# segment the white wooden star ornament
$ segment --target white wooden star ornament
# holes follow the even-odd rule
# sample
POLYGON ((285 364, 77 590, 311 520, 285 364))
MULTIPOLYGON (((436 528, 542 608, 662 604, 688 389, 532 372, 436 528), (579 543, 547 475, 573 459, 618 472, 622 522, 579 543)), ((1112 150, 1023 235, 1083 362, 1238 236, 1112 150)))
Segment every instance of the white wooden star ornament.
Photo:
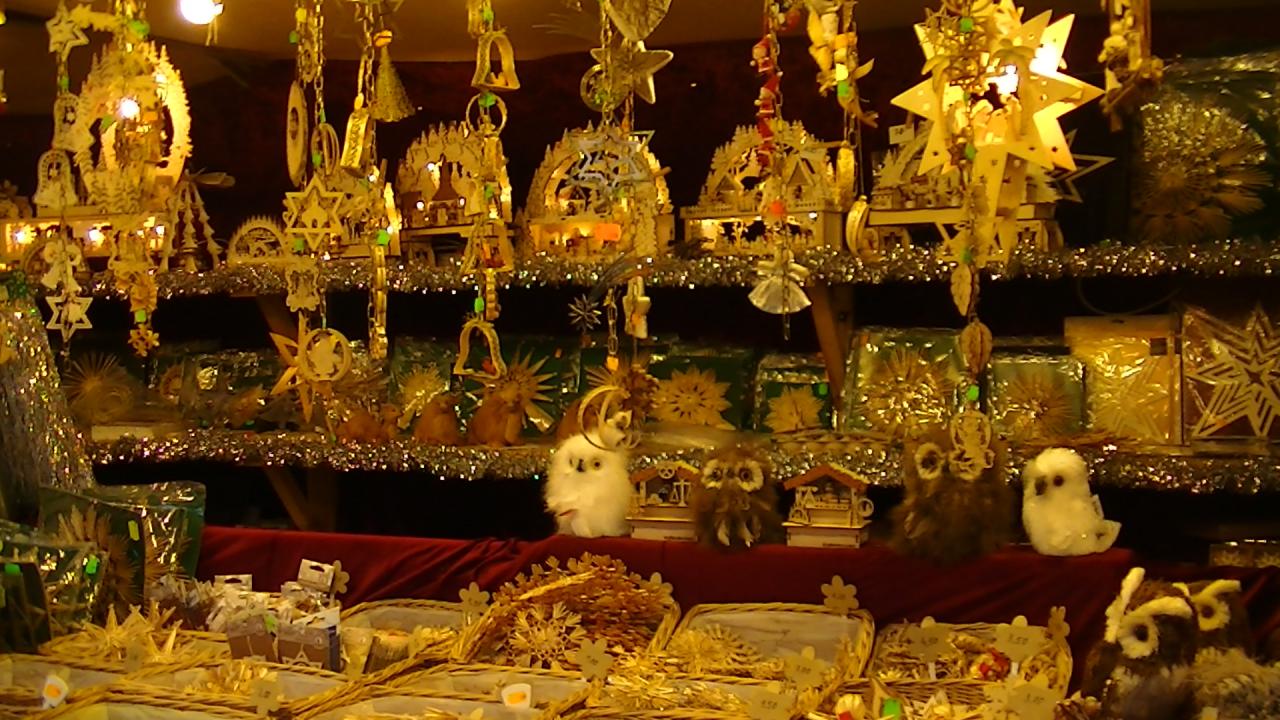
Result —
POLYGON ((51 330, 56 330, 60 333, 63 343, 67 342, 78 330, 91 329, 92 325, 87 316, 87 311, 92 301, 90 297, 73 295, 64 290, 62 294, 55 296, 47 296, 46 300, 53 314, 46 327, 51 330))
POLYGON ((88 45, 88 39, 79 24, 74 20, 64 4, 60 2, 54 16, 45 24, 49 35, 49 52, 64 58, 73 48, 88 45))
MULTIPOLYGON (((345 230, 338 212, 343 193, 329 189, 318 172, 301 191, 285 193, 285 234, 302 241, 307 251, 318 252, 324 249, 331 241, 343 237, 345 230)), ((304 249, 294 246, 295 251, 304 249)))

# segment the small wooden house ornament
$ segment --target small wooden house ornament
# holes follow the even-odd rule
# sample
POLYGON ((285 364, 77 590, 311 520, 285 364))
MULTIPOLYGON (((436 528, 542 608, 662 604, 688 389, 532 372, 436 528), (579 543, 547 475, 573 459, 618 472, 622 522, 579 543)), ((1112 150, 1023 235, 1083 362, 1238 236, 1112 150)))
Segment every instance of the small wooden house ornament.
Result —
POLYGON ((688 501, 691 489, 701 476, 699 470, 691 465, 677 461, 659 463, 637 471, 631 475, 635 490, 629 519, 632 527, 632 537, 640 539, 694 541, 693 515, 688 501))
POLYGON ((866 539, 870 516, 874 510, 873 504, 865 495, 867 484, 861 477, 838 465, 823 464, 785 482, 784 489, 795 491, 795 498, 790 515, 784 525, 787 529, 788 545, 804 547, 859 547, 866 539))

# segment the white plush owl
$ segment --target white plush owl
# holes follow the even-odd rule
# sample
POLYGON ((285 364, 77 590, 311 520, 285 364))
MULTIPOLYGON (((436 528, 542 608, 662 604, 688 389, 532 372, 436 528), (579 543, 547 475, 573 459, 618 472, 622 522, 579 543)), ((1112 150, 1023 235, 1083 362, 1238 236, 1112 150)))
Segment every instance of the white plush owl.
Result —
POLYGON ((628 453, 616 434, 606 432, 603 437, 595 430, 588 434, 576 434, 563 441, 555 450, 551 459, 544 495, 546 507, 555 516, 560 533, 582 537, 621 536, 630 533, 627 518, 634 491, 628 472, 628 453))
POLYGON ((1104 519, 1100 501, 1090 490, 1087 464, 1075 451, 1065 448, 1052 448, 1044 451, 1026 465, 1023 472, 1024 495, 1023 502, 1023 523, 1032 545, 1041 554, 1053 556, 1078 556, 1105 551, 1116 541, 1121 524, 1104 519))

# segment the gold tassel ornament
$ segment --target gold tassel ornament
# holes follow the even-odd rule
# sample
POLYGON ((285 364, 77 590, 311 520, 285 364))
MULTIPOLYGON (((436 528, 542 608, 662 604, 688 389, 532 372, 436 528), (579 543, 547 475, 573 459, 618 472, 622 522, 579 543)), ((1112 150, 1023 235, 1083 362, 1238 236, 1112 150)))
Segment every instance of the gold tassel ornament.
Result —
POLYGON ((392 37, 391 31, 383 30, 375 35, 374 42, 380 49, 372 108, 373 117, 380 122, 396 122, 413 115, 416 111, 391 60, 389 48, 392 37))

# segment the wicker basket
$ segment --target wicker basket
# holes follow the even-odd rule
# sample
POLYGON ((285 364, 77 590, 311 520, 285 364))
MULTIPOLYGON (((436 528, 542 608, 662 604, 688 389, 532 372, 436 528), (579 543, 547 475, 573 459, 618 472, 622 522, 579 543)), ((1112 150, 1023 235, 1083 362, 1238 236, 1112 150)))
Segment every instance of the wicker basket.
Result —
MULTIPOLYGON (((295 715, 316 704, 324 702, 332 695, 339 695, 356 687, 348 677, 335 672, 298 665, 239 660, 230 662, 241 662, 256 668, 264 668, 277 674, 283 695, 281 709, 290 715, 295 715)), ((202 690, 193 691, 187 689, 191 684, 199 682, 202 676, 222 665, 222 662, 208 662, 177 668, 148 668, 128 675, 120 686, 121 690, 142 687, 158 689, 208 703, 216 703, 247 712, 256 712, 253 700, 240 695, 202 690)))
POLYGON ((11 684, 0 686, 0 718, 7 714, 27 714, 40 709, 42 705, 42 692, 46 678, 50 673, 66 672, 71 699, 119 682, 122 677, 121 670, 109 665, 85 660, 44 657, 36 655, 8 654, 0 656, 0 665, 7 665, 2 675, 11 680, 11 684))
POLYGON ((507 708, 504 704, 465 694, 442 692, 426 692, 400 688, 366 687, 305 711, 296 716, 300 720, 345 720, 349 718, 375 718, 391 716, 410 716, 421 717, 432 711, 454 717, 464 717, 477 709, 482 710, 485 720, 555 720, 559 717, 534 710, 520 711, 507 708))
POLYGON ((531 686, 534 707, 541 711, 562 715, 585 704, 593 686, 577 674, 561 671, 482 664, 465 665, 447 664, 401 676, 390 683, 390 687, 434 693, 438 692, 457 693, 500 702, 502 688, 513 683, 526 683, 531 686))
POLYGON ((621 711, 616 709, 604 707, 597 707, 582 710, 565 716, 564 720, 748 720, 748 715, 730 713, 720 710, 709 710, 687 709, 660 711, 621 711))
MULTIPOLYGON (((944 690, 951 702, 972 707, 988 702, 985 690, 992 682, 967 677, 930 679, 925 677, 883 677, 887 664, 885 655, 889 647, 896 644, 911 625, 897 624, 884 628, 879 634, 868 672, 869 677, 880 679, 890 693, 905 700, 924 702, 944 690)), ((1043 666, 1049 670, 1049 687, 1060 697, 1065 697, 1072 673, 1073 663, 1070 648, 1064 638, 1052 636, 1046 632, 1046 643, 1035 657, 1042 658, 1043 666)), ((985 623, 943 624, 955 633, 973 636, 989 644, 994 643, 998 625, 985 623)), ((840 693, 862 694, 865 702, 870 703, 872 690, 869 681, 851 681, 840 688, 840 693)), ((1029 670, 1029 660, 1023 667, 1029 670)))
MULTIPOLYGON (((184 665, 207 661, 231 658, 225 634, 195 631, 177 630, 175 647, 176 663, 184 665)), ((75 661, 92 662, 120 673, 124 673, 123 662, 92 656, 93 650, 88 650, 85 639, 91 636, 83 631, 53 639, 41 646, 39 654, 68 662, 75 661)), ((163 647, 169 638, 169 631, 157 631, 152 634, 157 647, 163 647)))
POLYGON ((841 674, 844 678, 861 676, 871 655, 875 633, 874 620, 868 611, 858 609, 846 617, 821 605, 786 603, 747 603, 743 604, 706 604, 695 606, 687 612, 671 639, 688 630, 719 626, 735 633, 766 657, 777 657, 784 654, 801 652, 806 646, 814 648, 816 657, 830 663, 841 661, 841 674), (767 636, 761 638, 761 632, 780 624, 807 632, 808 638, 780 643, 767 636), (849 654, 839 658, 840 639, 849 638, 849 654))
POLYGON ((132 686, 126 689, 110 688, 100 689, 74 701, 30 717, 31 720, 153 720, 158 716, 183 720, 261 720, 261 716, 252 711, 246 711, 222 702, 204 702, 158 688, 132 686))
POLYGON ((453 656, 458 637, 465 623, 462 604, 427 600, 388 600, 364 603, 348 609, 342 613, 341 635, 344 653, 348 660, 364 666, 374 634, 378 631, 396 631, 408 634, 422 627, 449 629, 455 631, 452 635, 430 644, 408 660, 416 662, 394 664, 399 669, 391 674, 378 672, 379 677, 385 679, 422 665, 442 662, 453 656))

